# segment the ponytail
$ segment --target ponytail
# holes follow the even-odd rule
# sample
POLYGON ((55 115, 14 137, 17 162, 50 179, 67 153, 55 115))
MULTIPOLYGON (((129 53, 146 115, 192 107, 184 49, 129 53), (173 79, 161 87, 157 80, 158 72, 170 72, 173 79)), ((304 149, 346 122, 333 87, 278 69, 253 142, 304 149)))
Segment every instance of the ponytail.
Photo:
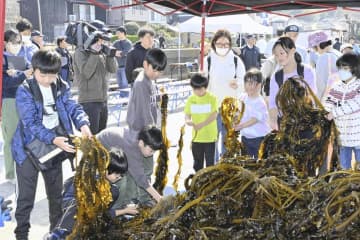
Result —
POLYGON ((298 65, 302 63, 302 59, 301 55, 297 52, 295 52, 294 56, 295 60, 298 65))

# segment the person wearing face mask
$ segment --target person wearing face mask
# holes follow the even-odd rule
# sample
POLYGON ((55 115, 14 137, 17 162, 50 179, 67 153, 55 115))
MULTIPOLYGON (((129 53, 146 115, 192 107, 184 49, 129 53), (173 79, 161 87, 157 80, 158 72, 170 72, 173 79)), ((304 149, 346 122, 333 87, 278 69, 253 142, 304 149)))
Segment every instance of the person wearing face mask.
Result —
POLYGON ((2 97, 2 132, 4 140, 4 149, 5 171, 5 178, 13 182, 15 178, 14 169, 14 161, 11 152, 11 140, 15 132, 18 121, 18 117, 15 105, 15 97, 17 88, 21 85, 23 81, 31 76, 33 71, 29 69, 30 65, 26 57, 26 54, 28 47, 21 44, 21 37, 18 31, 13 29, 9 29, 4 34, 5 46, 5 50, 3 54, 4 63, 3 64, 3 74, 2 97))
POLYGON ((22 43, 22 45, 26 47, 26 50, 25 55, 28 62, 30 63, 33 55, 38 49, 33 46, 31 40, 32 25, 30 21, 25 18, 23 18, 17 22, 16 27, 21 37, 22 43))
POLYGON ((337 81, 332 85, 324 103, 325 109, 329 112, 327 118, 330 120, 334 119, 339 132, 340 156, 340 167, 345 170, 351 168, 352 153, 354 153, 357 164, 359 165, 360 161, 360 59, 356 54, 352 53, 342 55, 336 62, 336 65, 339 70, 338 74, 341 81, 337 81))
MULTIPOLYGON (((242 61, 239 57, 235 55, 231 48, 232 44, 231 33, 225 29, 220 29, 215 34, 211 42, 211 51, 205 59, 204 62, 204 72, 205 76, 208 76, 209 82, 208 90, 216 96, 218 100, 218 106, 220 107, 224 98, 228 96, 237 98, 243 90, 243 78, 246 71, 242 61)), ((219 135, 218 140, 221 144, 220 149, 216 149, 215 163, 221 155, 226 151, 225 147, 223 143, 225 141, 219 139, 224 139, 226 134, 226 130, 221 118, 221 114, 217 114, 217 126, 219 135)))
POLYGON ((91 132, 95 134, 106 128, 108 115, 107 104, 107 93, 108 89, 109 73, 115 73, 117 69, 117 65, 115 57, 108 56, 103 53, 102 50, 104 42, 103 37, 103 33, 95 30, 85 42, 83 46, 78 46, 74 55, 74 79, 77 81, 79 92, 78 102, 82 105, 84 110, 89 117, 91 132))

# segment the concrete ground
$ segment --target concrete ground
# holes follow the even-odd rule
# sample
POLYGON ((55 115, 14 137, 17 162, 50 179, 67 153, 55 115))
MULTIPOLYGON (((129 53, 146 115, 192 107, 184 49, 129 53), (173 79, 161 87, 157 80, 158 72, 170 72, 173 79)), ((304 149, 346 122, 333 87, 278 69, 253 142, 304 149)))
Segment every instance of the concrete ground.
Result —
MULTIPOLYGON (((41 175, 40 174, 38 181, 35 205, 31 215, 31 227, 29 235, 29 240, 41 240, 48 231, 49 230, 48 209, 48 203, 46 197, 45 189, 41 175)), ((174 176, 178 168, 178 165, 176 156, 178 148, 177 144, 180 134, 180 129, 184 122, 184 116, 182 112, 172 113, 168 115, 167 128, 167 134, 172 146, 169 150, 170 161, 169 162, 168 185, 166 192, 172 191, 171 187, 174 176)), ((5 180, 4 171, 4 162, 2 151, 0 154, 0 195, 14 202, 10 205, 13 207, 12 216, 12 220, 9 222, 5 222, 5 226, 0 229, 0 240, 14 240, 15 238, 13 233, 16 223, 14 216, 16 205, 16 190, 15 185, 5 180)), ((193 172, 192 165, 193 162, 190 148, 191 134, 191 128, 187 127, 185 132, 184 141, 184 145, 182 153, 183 161, 182 171, 179 183, 179 191, 184 189, 183 181, 188 175, 193 172)), ((64 180, 73 175, 68 161, 63 162, 63 168, 64 180)), ((114 119, 109 119, 109 125, 114 125, 114 119)), ((123 126, 125 114, 122 114, 122 124, 123 126)))

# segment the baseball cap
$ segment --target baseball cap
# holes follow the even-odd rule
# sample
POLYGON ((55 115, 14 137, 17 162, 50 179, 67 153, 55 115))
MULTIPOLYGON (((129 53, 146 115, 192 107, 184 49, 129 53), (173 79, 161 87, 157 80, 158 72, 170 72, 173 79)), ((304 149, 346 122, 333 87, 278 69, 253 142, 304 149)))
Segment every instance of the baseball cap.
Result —
POLYGON ((45 35, 41 34, 41 32, 37 30, 33 30, 35 31, 31 32, 31 37, 39 36, 43 37, 45 35))
POLYGON ((329 40, 328 35, 324 32, 320 31, 312 34, 308 36, 308 46, 310 47, 314 47, 319 45, 320 43, 325 42, 329 40))
POLYGON ((353 49, 353 48, 352 44, 348 43, 343 43, 345 44, 342 44, 340 48, 340 52, 342 52, 344 49, 349 48, 353 49))
POLYGON ((299 28, 297 25, 288 25, 284 30, 285 33, 290 32, 294 32, 298 33, 300 29, 299 28))

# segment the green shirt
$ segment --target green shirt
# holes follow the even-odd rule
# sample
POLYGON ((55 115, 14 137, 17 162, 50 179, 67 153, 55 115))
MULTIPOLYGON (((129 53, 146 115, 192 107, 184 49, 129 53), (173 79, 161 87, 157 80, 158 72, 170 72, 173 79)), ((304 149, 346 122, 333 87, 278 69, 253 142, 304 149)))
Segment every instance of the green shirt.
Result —
MULTIPOLYGON (((206 120, 212 113, 217 112, 218 107, 217 102, 217 98, 212 94, 208 92, 205 95, 200 97, 195 95, 190 96, 187 100, 184 111, 186 115, 190 115, 193 123, 197 124, 206 120)), ((204 143, 215 142, 217 139, 217 124, 216 119, 196 132, 193 128, 192 137, 192 142, 200 142, 204 143)))

